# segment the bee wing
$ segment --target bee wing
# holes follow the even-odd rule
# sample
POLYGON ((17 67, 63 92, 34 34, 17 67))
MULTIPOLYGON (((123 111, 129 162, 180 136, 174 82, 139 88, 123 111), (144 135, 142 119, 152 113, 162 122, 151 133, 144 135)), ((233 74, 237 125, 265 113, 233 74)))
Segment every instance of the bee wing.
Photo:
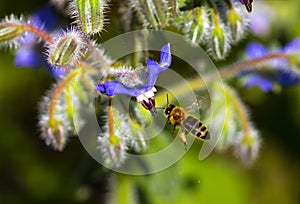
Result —
POLYGON ((198 111, 202 112, 200 111, 207 109, 209 106, 209 101, 208 97, 204 96, 197 96, 197 99, 191 104, 185 108, 186 112, 190 113, 193 112, 198 111))

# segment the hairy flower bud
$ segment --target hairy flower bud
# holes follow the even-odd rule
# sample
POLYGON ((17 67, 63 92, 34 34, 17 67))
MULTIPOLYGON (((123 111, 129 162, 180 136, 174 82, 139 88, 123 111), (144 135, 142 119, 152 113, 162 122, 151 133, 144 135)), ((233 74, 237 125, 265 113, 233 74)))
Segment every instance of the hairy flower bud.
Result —
POLYGON ((257 157, 261 144, 261 139, 258 132, 255 129, 251 129, 247 135, 242 134, 242 133, 237 136, 237 140, 235 142, 235 151, 236 157, 238 157, 244 164, 249 165, 253 163, 253 162, 257 157))
POLYGON ((84 47, 84 44, 82 36, 80 32, 73 30, 72 30, 68 32, 64 32, 62 35, 58 35, 55 39, 53 44, 48 45, 48 62, 53 65, 58 66, 62 66, 73 65, 79 59, 81 54, 84 47))
POLYGON ((228 21, 229 27, 231 31, 232 35, 232 38, 235 42, 236 41, 240 40, 243 35, 245 26, 245 19, 234 9, 230 9, 227 14, 228 21))
POLYGON ((216 147, 219 151, 223 151, 229 148, 233 148, 233 149, 236 154, 236 156, 240 158, 243 163, 249 164, 256 159, 261 142, 258 132, 250 120, 247 109, 241 101, 235 91, 225 84, 216 82, 212 85, 213 91, 211 98, 212 103, 208 111, 209 114, 212 114, 212 119, 215 123, 210 126, 210 132, 217 136, 218 134, 218 130, 221 129, 221 134, 216 147))
POLYGON ((169 23, 170 19, 172 15, 172 9, 170 8, 174 8, 173 2, 166 0, 130 0, 131 7, 136 10, 140 18, 146 26, 157 29, 166 27, 169 23))
POLYGON ((126 138, 127 137, 126 130, 128 126, 124 127, 124 121, 126 121, 123 115, 116 110, 112 110, 109 106, 106 116, 105 114, 102 118, 105 125, 103 126, 102 131, 97 138, 98 148, 101 153, 101 156, 105 165, 112 167, 119 167, 125 161, 126 157, 126 151, 128 150, 126 138), (125 127, 125 129, 122 128, 125 127))
POLYGON ((22 23, 23 23, 22 20, 20 20, 16 19, 13 15, 8 18, 7 16, 0 24, 0 45, 7 45, 10 47, 16 47, 20 44, 20 40, 25 31, 25 30, 22 23))
POLYGON ((212 14, 211 22, 212 26, 211 30, 210 49, 209 51, 212 56, 213 57, 217 60, 221 60, 225 58, 226 55, 230 48, 230 39, 231 39, 227 30, 228 29, 220 17, 214 9, 211 9, 211 16, 212 14))
POLYGON ((106 1, 102 0, 72 0, 70 4, 70 12, 72 16, 76 19, 76 23, 81 27, 82 31, 86 34, 90 34, 92 35, 101 32, 103 29, 105 21, 105 13, 104 11, 107 6, 106 5, 106 1))
POLYGON ((224 58, 227 51, 226 46, 226 39, 225 32, 221 27, 217 26, 213 28, 212 33, 212 49, 213 53, 217 60, 218 59, 222 59, 224 58))
POLYGON ((55 150, 62 151, 64 148, 66 143, 66 139, 64 127, 59 123, 56 123, 58 124, 54 127, 48 127, 46 131, 47 135, 47 137, 45 137, 45 141, 47 145, 49 145, 51 144, 55 150))
POLYGON ((209 25, 208 24, 208 20, 207 13, 205 7, 197 7, 190 11, 182 12, 181 11, 180 17, 178 17, 183 19, 179 21, 184 23, 185 31, 187 36, 195 43, 199 43, 205 39, 204 37, 208 34, 206 32, 207 30, 209 25))
MULTIPOLYGON (((45 141, 46 145, 51 145, 53 149, 60 151, 62 151, 64 148, 66 144, 68 135, 68 120, 64 119, 66 118, 61 116, 64 114, 56 114, 51 117, 50 115, 49 117, 49 112, 51 100, 52 99, 47 96, 46 97, 45 96, 40 104, 40 118, 39 123, 40 129, 42 134, 41 135, 42 139, 45 141)), ((62 110, 59 111, 62 112, 62 110)))

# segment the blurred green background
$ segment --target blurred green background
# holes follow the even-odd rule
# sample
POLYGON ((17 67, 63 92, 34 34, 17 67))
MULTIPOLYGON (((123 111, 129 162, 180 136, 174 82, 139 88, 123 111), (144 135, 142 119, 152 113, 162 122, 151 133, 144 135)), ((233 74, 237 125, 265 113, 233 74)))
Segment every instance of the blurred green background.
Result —
MULTIPOLYGON (((300 86, 287 88, 276 94, 264 93, 257 89, 239 89, 239 94, 248 106, 254 123, 261 132, 263 143, 258 159, 252 167, 244 167, 230 152, 219 153, 215 152, 203 161, 197 160, 201 143, 194 143, 192 149, 174 166, 154 175, 142 176, 128 176, 110 172, 92 159, 84 149, 77 138, 73 138, 62 153, 56 152, 46 146, 39 136, 39 131, 37 125, 37 105, 40 99, 54 81, 45 69, 35 70, 15 67, 13 61, 13 53, 2 49, 0 53, 0 177, 0 203, 52 203, 56 202, 73 203, 227 203, 235 204, 248 203, 300 203, 300 147, 300 86)), ((264 1, 273 8, 279 20, 273 29, 274 33, 262 40, 266 42, 283 43, 295 37, 300 35, 300 6, 298 0, 281 1, 277 0, 264 1)), ((12 13, 28 15, 48 1, 36 0, 25 1, 19 0, 12 1, 0 0, 0 18, 12 13)), ((109 38, 109 31, 104 36, 109 38)))

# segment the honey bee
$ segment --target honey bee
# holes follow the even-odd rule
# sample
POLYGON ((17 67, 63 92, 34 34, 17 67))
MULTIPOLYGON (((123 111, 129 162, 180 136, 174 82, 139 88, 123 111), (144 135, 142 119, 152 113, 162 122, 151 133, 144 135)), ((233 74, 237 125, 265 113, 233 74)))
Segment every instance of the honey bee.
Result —
POLYGON ((187 150, 187 146, 186 135, 190 133, 198 138, 202 140, 208 140, 210 139, 210 135, 208 129, 201 121, 192 116, 187 114, 184 109, 180 107, 173 104, 169 104, 168 98, 168 94, 167 96, 167 105, 164 109, 164 114, 165 116, 172 125, 174 125, 174 131, 176 128, 180 128, 181 133, 180 131, 179 137, 184 144, 185 150, 187 150))

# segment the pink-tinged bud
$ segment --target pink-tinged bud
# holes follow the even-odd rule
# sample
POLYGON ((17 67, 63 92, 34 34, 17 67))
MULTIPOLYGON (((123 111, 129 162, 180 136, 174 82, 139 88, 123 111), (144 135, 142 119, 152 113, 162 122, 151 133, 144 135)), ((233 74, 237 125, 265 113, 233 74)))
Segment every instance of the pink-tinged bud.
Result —
POLYGON ((52 145, 54 149, 58 150, 59 151, 63 151, 64 148, 66 143, 66 138, 64 129, 62 125, 57 125, 57 127, 48 127, 47 131, 47 137, 45 139, 47 145, 52 145))

